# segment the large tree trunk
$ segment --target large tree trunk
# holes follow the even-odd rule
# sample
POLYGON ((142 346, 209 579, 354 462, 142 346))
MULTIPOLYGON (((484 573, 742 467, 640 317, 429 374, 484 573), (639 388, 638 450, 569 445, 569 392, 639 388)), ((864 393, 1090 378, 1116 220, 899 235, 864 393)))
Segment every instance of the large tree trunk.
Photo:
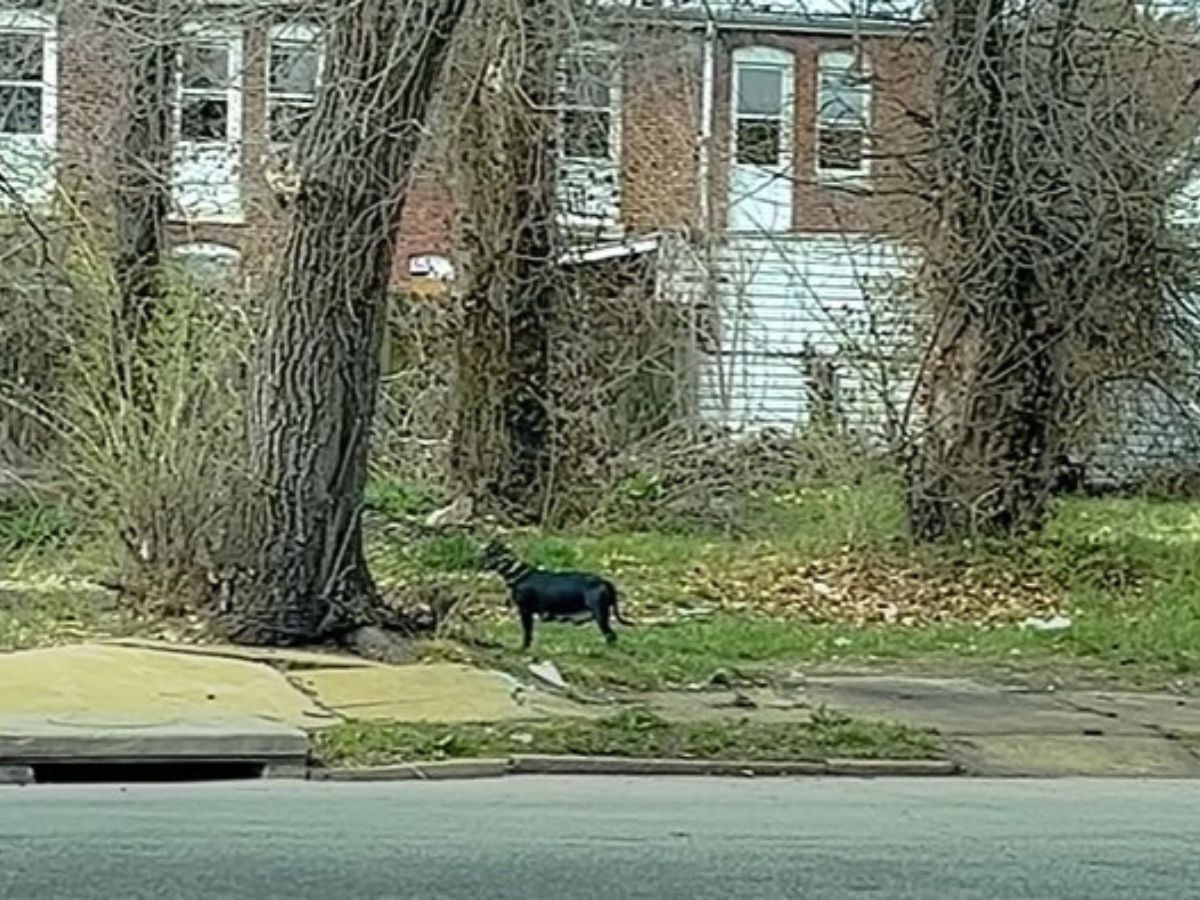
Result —
POLYGON ((133 0, 113 11, 114 23, 129 40, 129 92, 123 134, 117 149, 112 202, 114 280, 118 294, 114 308, 115 374, 121 398, 144 410, 148 405, 154 366, 144 358, 144 343, 162 291, 162 268, 166 252, 166 223, 171 202, 170 187, 175 56, 173 0, 133 0))
MULTIPOLYGON (((1070 297, 1069 270, 1048 285, 1036 268, 1060 265, 1055 244, 1063 236, 1041 227, 1043 198, 1029 192, 1026 161, 1032 134, 1051 132, 1039 111, 1028 119, 1010 101, 1016 74, 1005 70, 1012 57, 1004 0, 944 0, 939 7, 943 37, 935 135, 940 205, 927 269, 938 321, 923 386, 926 432, 908 470, 908 516, 913 536, 923 540, 974 534, 1010 535, 1040 527, 1059 455, 1067 376, 1063 369, 1060 317, 1067 313, 1066 304, 1053 302, 1052 291, 1070 297)), ((1070 161, 1055 156, 1046 162, 1047 169, 1070 161)))
POLYGON ((376 621, 376 591, 364 557, 361 517, 369 438, 378 384, 382 321, 392 266, 395 229, 431 96, 438 81, 450 38, 464 10, 466 0, 358 0, 338 9, 328 36, 326 86, 300 154, 300 187, 294 202, 276 288, 269 294, 253 367, 248 429, 252 486, 238 536, 243 562, 225 593, 225 629, 232 640, 260 644, 288 644, 335 636, 376 621))
POLYGON ((458 184, 464 215, 462 239, 463 328, 459 339, 451 470, 460 490, 511 519, 539 520, 548 498, 551 436, 548 331, 555 297, 562 288, 558 262, 561 246, 556 222, 557 164, 555 101, 557 59, 566 30, 560 0, 499 0, 495 14, 480 18, 488 22, 486 70, 481 72, 462 127, 458 184))

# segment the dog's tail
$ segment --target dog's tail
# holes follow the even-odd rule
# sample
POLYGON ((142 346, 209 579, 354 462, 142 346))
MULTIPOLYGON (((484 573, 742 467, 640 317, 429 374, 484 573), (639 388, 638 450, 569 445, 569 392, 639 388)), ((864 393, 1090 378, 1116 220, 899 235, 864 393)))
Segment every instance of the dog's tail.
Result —
POLYGON ((635 626, 635 623, 626 619, 621 615, 618 597, 614 591, 612 605, 613 618, 619 623, 626 626, 635 626))

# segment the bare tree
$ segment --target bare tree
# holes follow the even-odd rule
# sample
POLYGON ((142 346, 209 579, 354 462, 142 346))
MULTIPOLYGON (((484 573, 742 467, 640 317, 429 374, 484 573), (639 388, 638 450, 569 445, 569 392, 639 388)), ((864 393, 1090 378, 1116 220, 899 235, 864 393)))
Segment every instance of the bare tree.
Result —
POLYGON ((140 352, 155 305, 163 288, 162 270, 167 244, 166 224, 171 202, 170 175, 175 78, 175 53, 173 0, 135 0, 107 10, 113 21, 111 27, 125 34, 129 45, 130 86, 127 109, 116 153, 112 202, 113 230, 113 269, 118 299, 114 306, 117 389, 130 402, 145 404, 146 389, 137 383, 153 375, 140 352))
POLYGON ((932 313, 933 335, 921 382, 924 435, 909 474, 909 512, 913 533, 921 539, 978 532, 1009 536, 1041 525, 1057 465, 1078 439, 1099 387, 1112 377, 1168 370, 1175 355, 1191 255, 1167 220, 1168 202, 1187 172, 1188 147, 1196 132, 1194 90, 1181 75, 1191 54, 1187 30, 1151 18, 1130 4, 1077 1, 1010 4, 1004 0, 942 0, 937 9, 933 125, 926 191, 935 203, 918 241, 926 257, 921 287, 932 313))
POLYGON ((453 32, 464 13, 465 0, 358 0, 339 7, 329 28, 327 81, 300 153, 300 178, 275 289, 269 294, 253 366, 248 433, 252 485, 233 547, 239 566, 227 588, 226 631, 236 641, 263 644, 296 643, 344 633, 376 620, 376 589, 364 556, 361 518, 369 439, 379 378, 381 332, 398 220, 425 118, 453 32))
POLYGON ((458 187, 464 211, 462 229, 464 320, 458 346, 451 470, 461 491, 499 505, 501 511, 518 519, 539 519, 542 513, 550 466, 549 359, 548 332, 556 296, 562 291, 561 242, 555 217, 558 156, 556 137, 556 71, 566 25, 563 0, 498 0, 481 19, 484 63, 473 74, 461 125, 458 187))

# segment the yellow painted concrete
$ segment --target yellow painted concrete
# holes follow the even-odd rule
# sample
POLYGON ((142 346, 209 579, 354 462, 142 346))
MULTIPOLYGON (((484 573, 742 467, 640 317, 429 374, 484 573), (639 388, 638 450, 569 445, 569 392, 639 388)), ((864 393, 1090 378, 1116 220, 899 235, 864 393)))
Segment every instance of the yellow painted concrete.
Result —
POLYGON ((289 676, 292 681, 318 698, 322 705, 351 719, 446 723, 499 721, 534 718, 554 713, 570 714, 574 705, 528 689, 515 692, 511 682, 499 674, 448 663, 400 666, 374 666, 368 669, 320 669, 295 672, 289 676))
POLYGON ((308 728, 337 721, 268 665, 245 661, 99 644, 86 644, 0 655, 0 714, 64 714, 135 715, 167 719, 188 716, 251 715, 308 728))
POLYGON ((104 645, 161 651, 159 652, 226 658, 250 662, 267 663, 284 668, 327 668, 344 667, 369 668, 375 664, 362 658, 340 653, 279 648, 248 647, 229 644, 180 644, 136 638, 114 638, 102 641, 104 645))

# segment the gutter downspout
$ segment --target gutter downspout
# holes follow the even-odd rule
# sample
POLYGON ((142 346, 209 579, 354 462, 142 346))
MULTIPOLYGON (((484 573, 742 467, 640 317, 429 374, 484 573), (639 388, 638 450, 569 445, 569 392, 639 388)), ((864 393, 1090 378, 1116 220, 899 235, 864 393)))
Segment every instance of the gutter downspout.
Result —
MULTIPOLYGON (((715 248, 715 219, 712 200, 713 144, 715 130, 716 86, 715 72, 717 48, 718 24, 711 8, 705 3, 707 12, 702 49, 702 83, 700 135, 700 153, 698 162, 699 204, 702 246, 701 251, 703 287, 704 321, 710 323, 715 321, 719 299, 717 288, 718 275, 715 248)), ((694 301, 691 305, 692 320, 690 329, 692 354, 690 369, 693 375, 692 395, 698 402, 700 391, 700 366, 715 364, 718 395, 722 409, 727 411, 728 404, 725 367, 713 359, 702 362, 695 343, 702 323, 694 301)), ((699 419, 695 417, 692 424, 699 426, 699 419)))
POLYGON ((713 122, 715 103, 715 68, 717 25, 713 17, 709 16, 705 26, 702 53, 702 81, 699 170, 699 209, 702 229, 707 236, 711 229, 711 189, 713 122))

